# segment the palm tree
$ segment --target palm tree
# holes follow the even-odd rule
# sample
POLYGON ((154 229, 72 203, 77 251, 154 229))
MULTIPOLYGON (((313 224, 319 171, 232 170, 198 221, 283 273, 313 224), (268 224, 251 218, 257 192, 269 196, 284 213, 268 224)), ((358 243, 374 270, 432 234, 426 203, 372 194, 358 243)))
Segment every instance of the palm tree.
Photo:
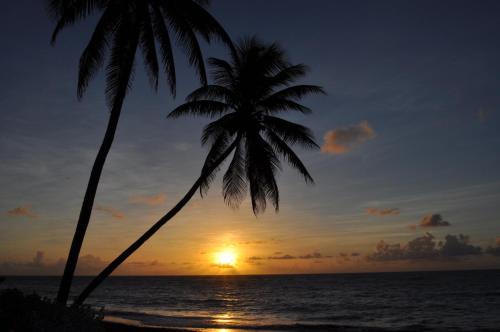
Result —
POLYGON ((77 225, 57 297, 58 302, 66 304, 79 254, 90 218, 98 184, 105 161, 113 141, 125 96, 132 82, 137 50, 141 50, 146 70, 152 86, 156 90, 158 86, 158 78, 160 70, 164 71, 170 91, 174 96, 176 89, 176 77, 171 39, 172 34, 176 35, 177 44, 186 52, 190 64, 194 66, 202 83, 206 84, 206 73, 201 49, 197 38, 198 34, 209 43, 214 36, 232 47, 229 36, 219 24, 206 10, 207 0, 47 0, 49 11, 57 22, 52 37, 53 44, 61 30, 93 15, 100 15, 97 24, 88 44, 80 57, 77 95, 81 99, 90 81, 102 66, 109 50, 109 60, 106 66, 106 94, 110 115, 105 135, 93 166, 81 209, 77 225))
POLYGON ((233 153, 232 159, 223 178, 223 195, 227 204, 232 207, 237 207, 245 197, 247 190, 249 190, 254 214, 263 213, 269 200, 277 212, 279 207, 279 192, 275 176, 280 167, 280 157, 285 160, 303 176, 306 182, 313 183, 313 179, 290 145, 299 145, 313 150, 318 147, 310 130, 304 126, 279 118, 277 114, 289 111, 297 111, 308 114, 311 110, 296 101, 309 94, 324 93, 321 87, 313 85, 291 85, 295 80, 305 75, 307 67, 303 65, 291 65, 286 59, 284 51, 276 44, 266 45, 254 38, 243 40, 237 47, 230 63, 220 59, 211 58, 209 62, 213 69, 212 73, 214 84, 201 87, 187 96, 186 103, 178 107, 169 114, 170 119, 186 115, 219 117, 205 127, 202 137, 202 145, 210 144, 210 149, 200 176, 185 196, 166 214, 101 272, 76 299, 75 304, 80 305, 95 288, 169 220, 177 214, 199 189, 204 195, 222 163, 233 153))

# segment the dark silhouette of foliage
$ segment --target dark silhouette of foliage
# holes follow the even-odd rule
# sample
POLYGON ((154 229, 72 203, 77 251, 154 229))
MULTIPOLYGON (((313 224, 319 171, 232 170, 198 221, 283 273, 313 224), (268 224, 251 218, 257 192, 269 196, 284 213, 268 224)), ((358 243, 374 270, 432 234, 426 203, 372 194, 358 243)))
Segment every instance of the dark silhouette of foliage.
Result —
POLYGON ((104 331, 101 322, 103 316, 102 312, 97 312, 87 307, 69 308, 62 304, 41 297, 34 293, 29 295, 25 295, 20 291, 16 289, 7 289, 0 292, 0 331, 47 332, 59 331, 76 332, 97 332, 104 331))
MULTIPOLYGON (((293 110, 310 114, 310 109, 298 103, 300 99, 309 94, 325 93, 321 87, 313 85, 291 85, 293 81, 305 75, 307 68, 303 65, 292 65, 288 62, 282 49, 276 43, 269 46, 264 45, 255 38, 242 40, 231 62, 214 58, 210 59, 214 84, 201 87, 188 95, 186 103, 178 107, 169 114, 170 119, 186 115, 214 117, 219 117, 205 127, 202 137, 202 144, 212 145, 202 170, 207 171, 229 145, 236 143, 235 153, 223 178, 223 196, 227 204, 232 207, 237 207, 249 191, 253 209, 256 214, 265 211, 267 200, 271 201, 277 211, 279 207, 279 192, 274 175, 281 169, 280 159, 285 161, 302 175, 306 182, 313 183, 313 179, 290 145, 299 145, 304 148, 311 149, 318 148, 311 131, 302 125, 290 122, 275 115, 293 110)), ((201 185, 202 194, 207 191, 217 171, 212 171, 204 180, 201 185)))
POLYGON ((249 190, 254 214, 265 211, 267 200, 271 201, 277 212, 279 205, 279 191, 275 176, 281 166, 280 158, 286 161, 302 175, 306 182, 312 183, 313 179, 302 162, 290 146, 297 145, 310 149, 318 148, 309 129, 301 125, 282 119, 276 116, 287 111, 312 112, 308 108, 298 103, 301 98, 309 94, 324 93, 321 87, 310 85, 291 85, 299 78, 305 75, 307 67, 303 65, 291 65, 286 59, 284 51, 276 44, 266 45, 253 38, 243 40, 233 53, 230 62, 219 59, 210 59, 214 84, 199 88, 188 96, 185 104, 179 106, 169 114, 170 119, 185 115, 206 116, 218 119, 205 126, 201 141, 210 148, 199 178, 184 197, 165 215, 103 270, 76 299, 75 304, 81 304, 96 287, 167 222, 179 212, 199 189, 203 195, 207 190, 221 164, 233 153, 231 161, 223 179, 223 196, 228 206, 237 207, 249 190))
POLYGON ((206 83, 205 66, 197 35, 209 42, 214 38, 220 39, 232 48, 230 38, 219 24, 206 10, 209 1, 193 0, 46 0, 49 12, 57 23, 52 36, 53 44, 62 30, 93 15, 100 15, 97 24, 88 44, 80 57, 77 94, 79 98, 83 96, 91 80, 104 65, 107 54, 108 61, 105 67, 106 77, 106 96, 111 113, 105 136, 93 166, 67 262, 58 295, 58 302, 66 303, 81 247, 89 221, 98 184, 105 161, 113 141, 125 96, 132 83, 137 51, 141 50, 145 67, 153 88, 157 89, 160 70, 164 72, 171 92, 175 96, 176 84, 176 76, 172 46, 172 37, 186 54, 190 64, 195 68, 202 84, 206 83))

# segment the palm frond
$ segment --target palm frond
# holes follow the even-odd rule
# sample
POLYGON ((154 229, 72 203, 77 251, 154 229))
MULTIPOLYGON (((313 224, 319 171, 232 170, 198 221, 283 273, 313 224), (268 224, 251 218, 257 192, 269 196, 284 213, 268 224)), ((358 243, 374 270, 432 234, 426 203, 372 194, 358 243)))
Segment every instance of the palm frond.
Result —
POLYGON ((280 162, 273 149, 257 132, 246 136, 246 169, 247 177, 250 187, 250 193, 253 211, 256 215, 265 211, 268 199, 272 202, 277 212, 279 208, 279 192, 275 177, 276 172, 281 169, 280 162))
POLYGON ((237 117, 235 113, 229 113, 214 121, 208 124, 204 129, 202 134, 201 141, 202 145, 206 145, 208 143, 214 144, 217 138, 224 133, 232 134, 236 133, 238 129, 236 125, 237 117))
POLYGON ((200 81, 203 85, 207 84, 207 77, 202 51, 192 26, 181 9, 178 2, 162 1, 160 4, 164 16, 168 21, 171 28, 175 33, 177 38, 177 43, 187 56, 189 64, 194 67, 200 81))
POLYGON ((135 56, 139 41, 139 30, 125 14, 121 14, 124 15, 115 34, 109 63, 106 69, 106 96, 110 109, 123 102, 128 89, 133 78, 133 72, 135 56))
POLYGON ((266 134, 271 144, 278 153, 282 155, 285 160, 303 176, 306 182, 310 183, 314 183, 314 181, 307 169, 300 159, 290 147, 277 135, 273 132, 268 130, 267 129, 266 134))
POLYGON ((213 117, 225 114, 227 112, 230 110, 230 106, 222 102, 207 100, 198 100, 189 102, 179 106, 171 112, 169 113, 168 118, 176 118, 182 116, 190 115, 195 116, 204 116, 213 117))
POLYGON ((57 21, 56 25, 51 38, 51 43, 54 44, 59 33, 65 28, 74 24, 92 14, 98 9, 103 9, 107 1, 103 0, 51 0, 48 5, 49 12, 57 21))
POLYGON ((314 136, 310 129, 306 127, 283 119, 276 117, 266 115, 268 116, 264 116, 263 123, 266 128, 270 131, 275 133, 284 141, 289 144, 298 144, 305 148, 314 149, 319 149, 319 145, 315 141, 314 136))
POLYGON ((202 99, 204 99, 225 102, 223 103, 231 104, 235 98, 233 92, 227 88, 223 86, 217 85, 208 85, 200 87, 191 93, 186 97, 186 101, 196 101, 202 99))
POLYGON ((269 98, 258 103, 259 108, 263 111, 268 114, 273 114, 291 111, 289 110, 297 111, 304 114, 308 114, 313 111, 309 108, 294 101, 288 99, 280 98, 269 98))
POLYGON ((90 41, 81 56, 79 64, 79 72, 77 90, 77 95, 79 99, 81 99, 87 88, 90 81, 101 67, 103 63, 106 51, 108 47, 108 41, 115 26, 114 17, 116 14, 113 7, 108 7, 104 12, 97 24, 90 41))
POLYGON ((244 143, 240 141, 235 151, 230 164, 223 178, 223 194, 225 203, 232 208, 237 208, 246 196, 246 192, 247 186, 245 168, 245 160, 244 143))
POLYGON ((308 95, 313 94, 326 94, 323 88, 319 86, 313 85, 293 85, 295 86, 290 86, 282 90, 276 92, 269 96, 265 98, 265 100, 274 99, 278 99, 298 100, 308 95))
POLYGON ((215 140, 211 147, 203 165, 201 175, 202 173, 202 180, 200 186, 200 195, 203 196, 208 192, 211 183, 215 178, 217 173, 220 169, 221 163, 217 163, 217 161, 227 149, 231 143, 231 136, 224 132, 215 140), (212 172, 209 170, 213 168, 212 172))
POLYGON ((212 69, 210 74, 212 78, 215 83, 223 86, 230 87, 235 85, 235 74, 233 71, 233 67, 226 61, 221 59, 215 58, 208 58, 208 62, 212 69))
POLYGON ((235 48, 229 35, 216 19, 207 11, 204 4, 197 3, 196 1, 182 1, 182 7, 185 12, 185 16, 194 31, 202 36, 208 43, 214 38, 220 40, 230 48, 231 52, 235 52, 235 48))
POLYGON ((297 65, 293 65, 285 68, 280 71, 273 76, 267 78, 267 85, 274 87, 283 86, 287 86, 305 75, 308 70, 309 70, 307 66, 303 64, 299 64, 297 65))
POLYGON ((140 37, 141 51, 142 51, 145 68, 149 78, 150 83, 154 90, 157 90, 158 86, 159 65, 156 48, 155 42, 155 38, 149 7, 147 3, 142 3, 139 8, 141 17, 140 32, 140 37))
POLYGON ((164 21, 162 14, 160 10, 156 5, 152 9, 152 21, 155 35, 159 43, 162 57, 162 61, 169 88, 173 96, 177 95, 176 94, 176 73, 171 41, 168 29, 164 21))

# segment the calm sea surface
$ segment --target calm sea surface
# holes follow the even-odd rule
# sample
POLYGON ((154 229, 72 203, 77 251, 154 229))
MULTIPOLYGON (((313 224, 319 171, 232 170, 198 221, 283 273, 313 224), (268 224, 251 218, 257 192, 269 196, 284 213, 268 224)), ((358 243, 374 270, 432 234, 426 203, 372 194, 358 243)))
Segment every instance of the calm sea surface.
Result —
MULTIPOLYGON (((324 331, 333 330, 340 326, 357 328, 370 327, 392 330, 435 331, 462 331, 483 330, 500 331, 500 271, 469 271, 465 272, 433 272, 280 276, 225 276, 203 277, 113 277, 106 281, 87 303, 104 308, 107 315, 126 319, 141 324, 174 327, 193 327, 208 331, 256 330, 277 331, 324 331)), ((45 296, 54 297, 57 287, 58 277, 8 277, 0 286, 0 288, 16 287, 29 292, 35 291, 45 296)), ((91 279, 79 276, 75 282, 75 289, 82 289, 91 279)))

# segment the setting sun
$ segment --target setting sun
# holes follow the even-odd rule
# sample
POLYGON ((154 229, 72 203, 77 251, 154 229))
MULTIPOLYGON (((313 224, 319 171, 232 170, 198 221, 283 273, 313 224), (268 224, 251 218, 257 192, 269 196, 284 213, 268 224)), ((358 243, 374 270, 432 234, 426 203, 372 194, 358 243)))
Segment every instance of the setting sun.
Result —
POLYGON ((227 249, 216 254, 216 264, 220 266, 229 266, 233 267, 236 263, 237 257, 236 253, 232 250, 231 249, 227 249))

